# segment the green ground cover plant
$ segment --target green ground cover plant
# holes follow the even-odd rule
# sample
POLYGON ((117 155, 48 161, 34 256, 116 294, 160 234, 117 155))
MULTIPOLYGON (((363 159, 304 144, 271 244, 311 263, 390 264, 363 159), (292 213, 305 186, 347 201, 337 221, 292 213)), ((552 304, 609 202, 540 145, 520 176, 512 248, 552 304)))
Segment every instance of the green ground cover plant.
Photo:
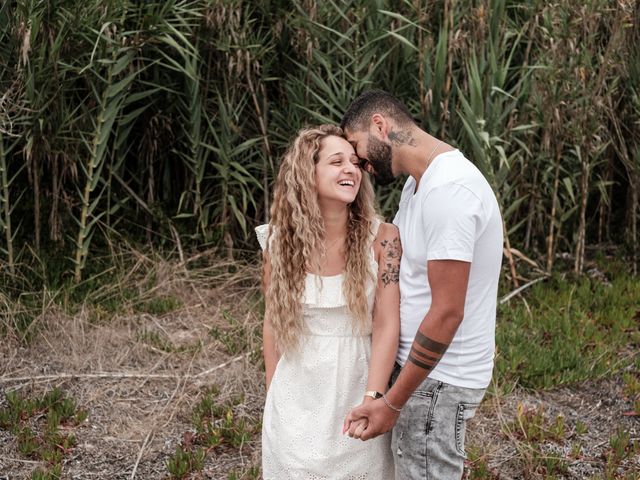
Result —
MULTIPOLYGON (((193 410, 192 419, 192 427, 194 431, 185 432, 181 443, 166 464, 171 479, 182 479, 193 473, 203 471, 205 458, 209 455, 215 457, 218 449, 225 448, 239 449, 255 435, 259 432, 260 426, 259 422, 239 416, 237 406, 243 404, 243 398, 234 398, 222 403, 219 398, 219 390, 214 386, 204 391, 200 400, 193 410)), ((229 479, 247 479, 258 478, 259 468, 253 466, 244 472, 229 471, 229 479)))
POLYGON ((75 435, 69 432, 69 427, 76 427, 87 419, 87 412, 76 405, 73 399, 65 395, 61 390, 56 388, 39 396, 29 396, 13 391, 5 392, 6 407, 0 409, 0 428, 10 431, 13 435, 16 442, 18 451, 26 458, 39 461, 46 466, 35 469, 31 478, 35 480, 56 479, 62 478, 62 462, 71 452, 78 442, 75 435))
MULTIPOLYGON (((639 255, 640 179, 640 7, 636 1, 616 0, 561 1, 477 0, 404 1, 352 0, 322 2, 315 0, 240 1, 178 0, 131 2, 120 0, 18 0, 0 3, 0 337, 28 349, 57 328, 61 317, 76 319, 82 330, 101 329, 126 317, 133 338, 123 347, 137 352, 137 366, 190 362, 212 348, 221 366, 234 361, 261 372, 259 270, 252 227, 268 221, 272 186, 280 156, 297 129, 308 123, 338 122, 346 106, 365 88, 382 87, 403 98, 421 126, 465 152, 490 180, 502 208, 506 238, 503 295, 542 275, 546 278, 498 307, 495 379, 485 403, 497 416, 502 401, 534 392, 551 392, 585 382, 620 378, 625 420, 636 419, 640 409, 639 255), (205 325, 199 337, 183 341, 169 326, 175 314, 190 319, 198 304, 210 308, 195 325, 205 325), (244 290, 241 305, 206 297, 219 286, 230 291, 244 290)), ((493 430, 516 447, 512 458, 499 460, 522 478, 561 478, 585 457, 601 467, 601 479, 628 479, 639 448, 626 427, 607 435, 600 458, 592 457, 593 428, 553 411, 546 403, 531 405, 518 401, 493 430)), ((233 392, 194 391, 196 406, 186 413, 189 433, 169 455, 158 460, 162 473, 177 478, 202 475, 214 459, 257 448, 260 393, 249 399, 239 385, 233 392)), ((16 456, 46 463, 32 478, 57 478, 63 475, 63 458, 79 443, 57 425, 73 427, 60 391, 58 401, 7 396, 2 407, 3 431, 18 448, 16 456)), ((495 452, 482 443, 471 445, 468 478, 500 479, 495 452)), ((390 219, 396 209, 401 181, 375 192, 382 214, 390 219)), ((233 466, 231 460, 218 473, 228 480, 260 477, 254 460, 233 466)), ((251 390, 258 393, 261 376, 256 372, 251 390)))
POLYGON ((629 365, 637 365, 638 360, 637 351, 640 341, 637 313, 640 294, 640 282, 619 269, 608 283, 588 277, 577 278, 555 275, 546 281, 535 284, 522 300, 511 301, 500 306, 496 332, 498 351, 495 371, 499 384, 508 389, 516 384, 531 389, 548 389, 564 384, 598 377, 618 371, 629 365))
MULTIPOLYGON (((585 478, 632 479, 631 469, 639 453, 630 426, 638 414, 639 376, 637 305, 639 283, 628 272, 628 266, 612 257, 587 261, 589 273, 581 276, 557 271, 499 306, 497 325, 497 350, 495 379, 478 416, 483 419, 482 431, 491 431, 496 441, 469 442, 468 478, 498 479, 502 468, 525 478, 580 478, 575 469, 584 462, 598 467, 585 478), (624 407, 604 425, 563 412, 547 398, 559 389, 618 378, 619 392, 617 399, 624 407), (547 400, 530 400, 533 395, 547 400)), ((178 434, 154 434, 159 442, 170 442, 171 450, 159 456, 157 470, 170 478, 196 478, 216 472, 215 478, 255 478, 259 476, 258 459, 260 414, 263 398, 260 341, 262 305, 259 292, 260 267, 257 259, 248 264, 224 259, 187 262, 187 269, 176 253, 170 262, 147 253, 122 255, 121 266, 104 276, 95 276, 86 303, 73 303, 73 296, 62 291, 31 292, 35 315, 28 327, 28 337, 9 319, 6 324, 6 340, 15 339, 25 350, 49 334, 62 314, 72 318, 82 314, 84 336, 93 329, 130 330, 130 342, 113 348, 132 351, 137 363, 147 361, 150 368, 169 361, 164 377, 170 378, 183 366, 193 376, 198 370, 239 365, 251 375, 249 384, 229 381, 223 390, 210 387, 217 383, 201 376, 202 388, 188 388, 185 393, 188 403, 176 403, 184 420, 178 434), (156 301, 172 305, 153 314, 139 309, 139 305, 156 301), (214 356, 194 370, 190 365, 206 352, 214 356), (199 334, 183 339, 183 334, 199 325, 199 334), (193 315, 204 301, 209 307, 193 319, 193 315), (124 319, 109 329, 117 316, 124 319), (120 279, 118 286, 111 283, 113 278, 120 279)), ((42 414, 37 418, 26 412, 23 417, 42 421, 35 429, 30 420, 22 430, 0 429, 15 447, 14 457, 48 462, 39 452, 43 444, 37 437, 46 429, 42 414)), ((71 449, 76 453, 87 431, 62 428, 63 435, 73 432, 78 440, 53 440, 65 449, 53 449, 48 458, 54 462, 71 449)), ((4 400, 2 414, 10 420, 20 409, 30 413, 35 407, 8 408, 19 403, 10 396, 4 400)), ((36 475, 66 474, 67 465, 61 460, 36 475)), ((573 389, 588 402, 593 391, 582 391, 573 389)), ((502 297, 511 292, 507 281, 503 279, 502 297)), ((60 403, 60 413, 79 410, 60 403)), ((535 278, 540 272, 518 268, 535 278)), ((80 465, 84 455, 76 454, 80 465)), ((191 386, 195 376, 185 382, 191 386)))

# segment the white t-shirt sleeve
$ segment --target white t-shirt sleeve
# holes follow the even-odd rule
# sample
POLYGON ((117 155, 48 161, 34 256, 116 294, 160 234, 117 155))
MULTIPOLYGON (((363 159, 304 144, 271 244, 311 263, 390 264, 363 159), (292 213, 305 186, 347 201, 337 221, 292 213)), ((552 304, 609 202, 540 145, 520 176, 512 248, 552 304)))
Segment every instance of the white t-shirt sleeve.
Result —
POLYGON ((463 185, 448 183, 437 187, 428 192, 424 200, 422 213, 427 253, 427 260, 455 260, 471 262, 473 258, 475 241, 481 231, 484 220, 484 213, 481 201, 473 192, 463 185))

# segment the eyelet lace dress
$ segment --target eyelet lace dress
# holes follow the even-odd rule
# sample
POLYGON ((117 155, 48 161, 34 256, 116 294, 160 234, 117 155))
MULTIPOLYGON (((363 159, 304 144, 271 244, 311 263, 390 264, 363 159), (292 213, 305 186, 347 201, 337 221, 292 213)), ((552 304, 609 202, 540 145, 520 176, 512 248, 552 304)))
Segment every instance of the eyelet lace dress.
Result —
MULTIPOLYGON (((307 274, 303 305, 305 330, 298 353, 281 357, 276 367, 265 403, 262 430, 262 456, 263 476, 265 480, 307 479, 312 480, 354 480, 359 479, 393 480, 394 476, 389 433, 365 442, 342 435, 343 420, 350 409, 361 403, 366 387, 371 347, 371 319, 364 332, 352 328, 352 322, 342 290, 343 274, 322 277, 307 274)), ((255 228, 260 244, 264 250, 267 240, 268 224, 255 228)), ((367 285, 370 312, 373 304, 375 285, 367 285)), ((372 251, 370 260, 373 273, 377 272, 377 266, 372 251)))

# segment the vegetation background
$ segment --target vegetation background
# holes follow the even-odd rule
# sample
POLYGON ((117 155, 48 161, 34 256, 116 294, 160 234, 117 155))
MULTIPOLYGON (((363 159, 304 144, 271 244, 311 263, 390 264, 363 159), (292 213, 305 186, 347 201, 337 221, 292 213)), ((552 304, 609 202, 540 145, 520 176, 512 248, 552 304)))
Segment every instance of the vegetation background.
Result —
MULTIPOLYGON (((10 271, 36 256, 45 263, 49 282, 57 283, 71 275, 77 282, 111 242, 143 242, 180 249, 219 245, 230 250, 255 247, 251 226, 267 221, 271 188, 281 152, 300 126, 321 122, 338 122, 350 101, 366 88, 384 88, 407 102, 417 121, 432 133, 460 147, 481 168, 497 192, 503 210, 509 245, 538 260, 550 271, 558 251, 572 254, 576 272, 582 273, 586 246, 608 242, 623 246, 637 273, 640 170, 640 31, 637 2, 629 0, 541 1, 474 0, 410 1, 271 1, 171 0, 158 2, 47 0, 4 1, 0 7, 0 222, 3 266, 10 271)), ((400 188, 396 185, 378 192, 381 209, 389 217, 394 211, 400 188)))
MULTIPOLYGON (((550 286, 532 288, 531 298, 500 314, 532 335, 519 337, 516 330, 503 329, 498 346, 506 353, 497 370, 503 394, 518 386, 540 389, 615 373, 636 362, 638 341, 638 224, 640 217, 640 5, 636 0, 539 1, 493 0, 171 0, 138 2, 121 0, 5 0, 0 3, 0 301, 2 334, 22 345, 57 345, 50 325, 100 325, 112 318, 111 328, 131 328, 134 341, 181 362, 193 345, 168 339, 163 317, 201 306, 219 324, 208 324, 204 334, 225 354, 206 361, 242 358, 249 366, 259 362, 258 314, 246 312, 260 309, 253 226, 268 221, 272 184, 282 152, 299 127, 310 124, 339 121, 349 102, 366 88, 384 88, 404 100, 423 128, 463 150, 488 178, 502 206, 506 236, 503 293, 551 276, 550 286), (576 310, 579 318, 592 323, 573 338, 576 310), (157 330, 139 320, 154 315, 157 330), (531 356, 545 360, 533 368, 526 363, 531 356), (566 340, 550 345, 550 334, 566 340), (532 317, 548 319, 536 326, 532 317), (213 291, 221 297, 205 301, 213 291), (531 349, 538 338, 541 350, 531 349)), ((261 396, 249 401, 228 401, 217 414, 199 415, 196 430, 215 417, 238 436, 217 436, 223 445, 244 444, 243 430, 225 415, 235 405, 251 405, 257 418, 261 396)), ((376 191, 380 209, 388 218, 395 212, 401 183, 376 191)), ((5 376, 12 378, 21 365, 5 350, 5 376)), ((148 435, 133 466, 133 477, 154 435, 148 435)), ((637 365, 624 384, 636 396, 637 365)), ((92 338, 83 327, 72 340, 80 346, 92 338)), ((19 400, 0 403, 19 410, 19 400)), ((521 418, 538 421, 524 409, 521 418)), ((35 411, 48 408, 41 398, 35 411)), ((78 358, 90 354, 78 347, 78 358)))

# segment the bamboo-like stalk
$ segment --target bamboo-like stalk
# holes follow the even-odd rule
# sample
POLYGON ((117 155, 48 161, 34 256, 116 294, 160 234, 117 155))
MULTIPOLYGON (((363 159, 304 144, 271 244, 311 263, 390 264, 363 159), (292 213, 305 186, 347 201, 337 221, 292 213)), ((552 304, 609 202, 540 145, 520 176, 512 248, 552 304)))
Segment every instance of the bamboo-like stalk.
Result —
MULTIPOLYGON (((251 96, 259 124, 263 148, 264 170, 262 179, 263 187, 264 214, 263 219, 264 223, 269 223, 269 208, 270 196, 268 168, 272 153, 270 143, 268 138, 267 123, 267 110, 261 107, 251 73, 259 71, 256 60, 252 62, 250 52, 246 51, 244 56, 247 79, 251 96)), ((263 84, 260 84, 260 90, 264 96, 263 98, 266 102, 266 91, 263 84)))
POLYGON ((504 241, 505 245, 504 252, 508 260, 510 273, 511 274, 513 286, 517 289, 519 286, 519 284, 515 262, 513 255, 511 251, 511 246, 508 231, 503 217, 502 224, 503 222, 503 229, 504 241))
MULTIPOLYGON (((634 276, 638 276, 639 249, 638 240, 638 224, 640 196, 639 194, 640 186, 640 174, 636 171, 630 184, 631 192, 631 228, 632 260, 632 272, 634 276)), ((640 151, 639 149, 636 155, 639 169, 640 169, 640 151)))
POLYGON ((549 220, 549 232, 547 238, 547 257, 546 270, 550 274, 554 263, 555 247, 555 229, 557 210, 558 195, 560 175, 560 161, 561 161, 559 149, 557 149, 555 157, 556 161, 554 175, 552 194, 552 199, 551 210, 549 220))
MULTIPOLYGON (((608 223, 608 216, 610 212, 608 206, 610 203, 609 187, 605 186, 607 193, 607 195, 600 199, 598 207, 598 243, 602 243, 608 236, 606 229, 608 223)), ((610 179, 612 176, 612 164, 611 159, 608 160, 603 179, 604 183, 609 183, 610 179)))
POLYGON ((443 94, 442 123, 440 135, 443 139, 447 128, 447 118, 446 113, 449 109, 449 93, 450 93, 453 81, 453 46, 455 32, 454 25, 454 15, 455 1, 451 0, 444 0, 444 13, 443 24, 447 25, 448 36, 447 39, 447 67, 445 79, 443 87, 443 94))
POLYGON ((41 202, 40 185, 40 164, 37 152, 32 159, 32 182, 33 190, 34 212, 34 232, 35 248, 39 253, 41 249, 41 210, 40 206, 41 202))
POLYGON ((2 203, 2 218, 0 218, 0 226, 3 228, 6 242, 8 266, 11 274, 14 275, 15 273, 14 254, 13 249, 13 239, 11 225, 11 211, 9 191, 9 182, 8 177, 6 157, 4 145, 4 138, 1 131, 0 133, 0 181, 2 182, 1 187, 2 189, 0 199, 2 203))
MULTIPOLYGON (((422 117, 426 122, 430 107, 425 88, 425 37, 423 29, 418 29, 418 53, 417 51, 418 59, 418 73, 419 95, 419 101, 421 108, 422 117)), ((427 13, 426 9, 420 7, 421 1, 414 1, 414 8, 419 12, 418 25, 423 25, 426 23, 427 13)))
POLYGON ((578 274, 582 274, 584 267, 585 248, 586 240, 586 212, 588 196, 589 180, 589 162, 587 154, 582 154, 579 148, 576 146, 576 152, 579 156, 582 170, 580 186, 581 188, 581 197, 578 232, 578 238, 576 244, 576 249, 574 267, 574 271, 578 274))
MULTIPOLYGON (((9 164, 10 208, 20 207, 20 220, 34 227, 20 234, 30 248, 46 240, 46 228, 38 223, 48 217, 53 240, 59 227, 77 218, 79 231, 73 231, 75 274, 83 269, 92 232, 111 234, 124 219, 134 238, 177 238, 176 232, 190 231, 188 249, 212 241, 231 247, 255 248, 250 232, 253 222, 267 221, 275 161, 297 129, 305 124, 339 121, 347 106, 365 87, 392 90, 434 134, 457 146, 483 169, 500 198, 509 230, 507 251, 517 248, 546 258, 546 268, 552 271, 557 251, 576 253, 575 269, 584 268, 586 246, 597 241, 627 242, 637 272, 638 166, 632 155, 640 137, 638 103, 637 7, 612 10, 610 2, 509 4, 502 1, 447 0, 388 2, 319 2, 315 0, 236 2, 182 1, 112 2, 60 0, 47 19, 35 3, 4 2, 0 8, 6 27, 0 35, 0 95, 0 130, 5 136, 5 163, 9 164), (103 40, 95 41, 95 25, 127 25, 127 34, 111 47, 136 51, 135 60, 124 60, 118 74, 109 78, 110 55, 103 40), (112 87, 134 67, 143 73, 132 79, 128 95, 104 99, 104 90, 112 87), (580 159, 561 155, 577 144, 588 163, 586 175, 580 159), (114 126, 108 131, 106 101, 117 110, 114 126), (161 120, 157 142, 149 127, 150 119, 161 120), (596 150, 605 140, 610 146, 600 162, 596 150), (16 193, 25 191, 30 201, 19 203, 16 193), (75 4, 85 17, 68 13, 75 4), (107 229, 97 229, 98 223, 106 215, 107 229), (135 195, 150 206, 141 210, 135 195), (24 171, 16 176, 17 166, 27 163, 24 171), (123 181, 112 182, 112 171, 123 181), (6 142, 15 136, 15 148, 6 142)), ((397 206, 398 187, 377 190, 386 217, 392 216, 397 206)), ((14 238, 17 215, 10 210, 14 238)), ((508 271, 521 265, 509 260, 508 271)), ((13 263, 17 254, 13 239, 13 263)))
POLYGON ((534 168, 533 179, 533 183, 531 188, 528 194, 529 196, 529 206, 524 241, 524 249, 527 250, 530 248, 532 235, 533 235, 533 224, 535 216, 535 210, 536 202, 539 200, 538 195, 538 182, 539 170, 536 168, 534 168))
MULTIPOLYGON (((97 116, 94 123, 94 129, 89 147, 89 156, 86 167, 83 168, 86 180, 81 195, 81 208, 80 217, 77 221, 78 225, 78 230, 74 260, 74 280, 79 283, 85 265, 95 224, 106 211, 95 214, 100 198, 92 198, 92 194, 101 180, 101 175, 107 154, 107 144, 112 134, 113 126, 120 111, 127 88, 136 76, 135 72, 116 82, 116 76, 126 68, 133 58, 133 53, 125 51, 121 53, 115 40, 111 46, 112 50, 111 61, 108 69, 104 87, 101 94, 97 116)), ((110 43, 112 39, 107 39, 110 43)))

